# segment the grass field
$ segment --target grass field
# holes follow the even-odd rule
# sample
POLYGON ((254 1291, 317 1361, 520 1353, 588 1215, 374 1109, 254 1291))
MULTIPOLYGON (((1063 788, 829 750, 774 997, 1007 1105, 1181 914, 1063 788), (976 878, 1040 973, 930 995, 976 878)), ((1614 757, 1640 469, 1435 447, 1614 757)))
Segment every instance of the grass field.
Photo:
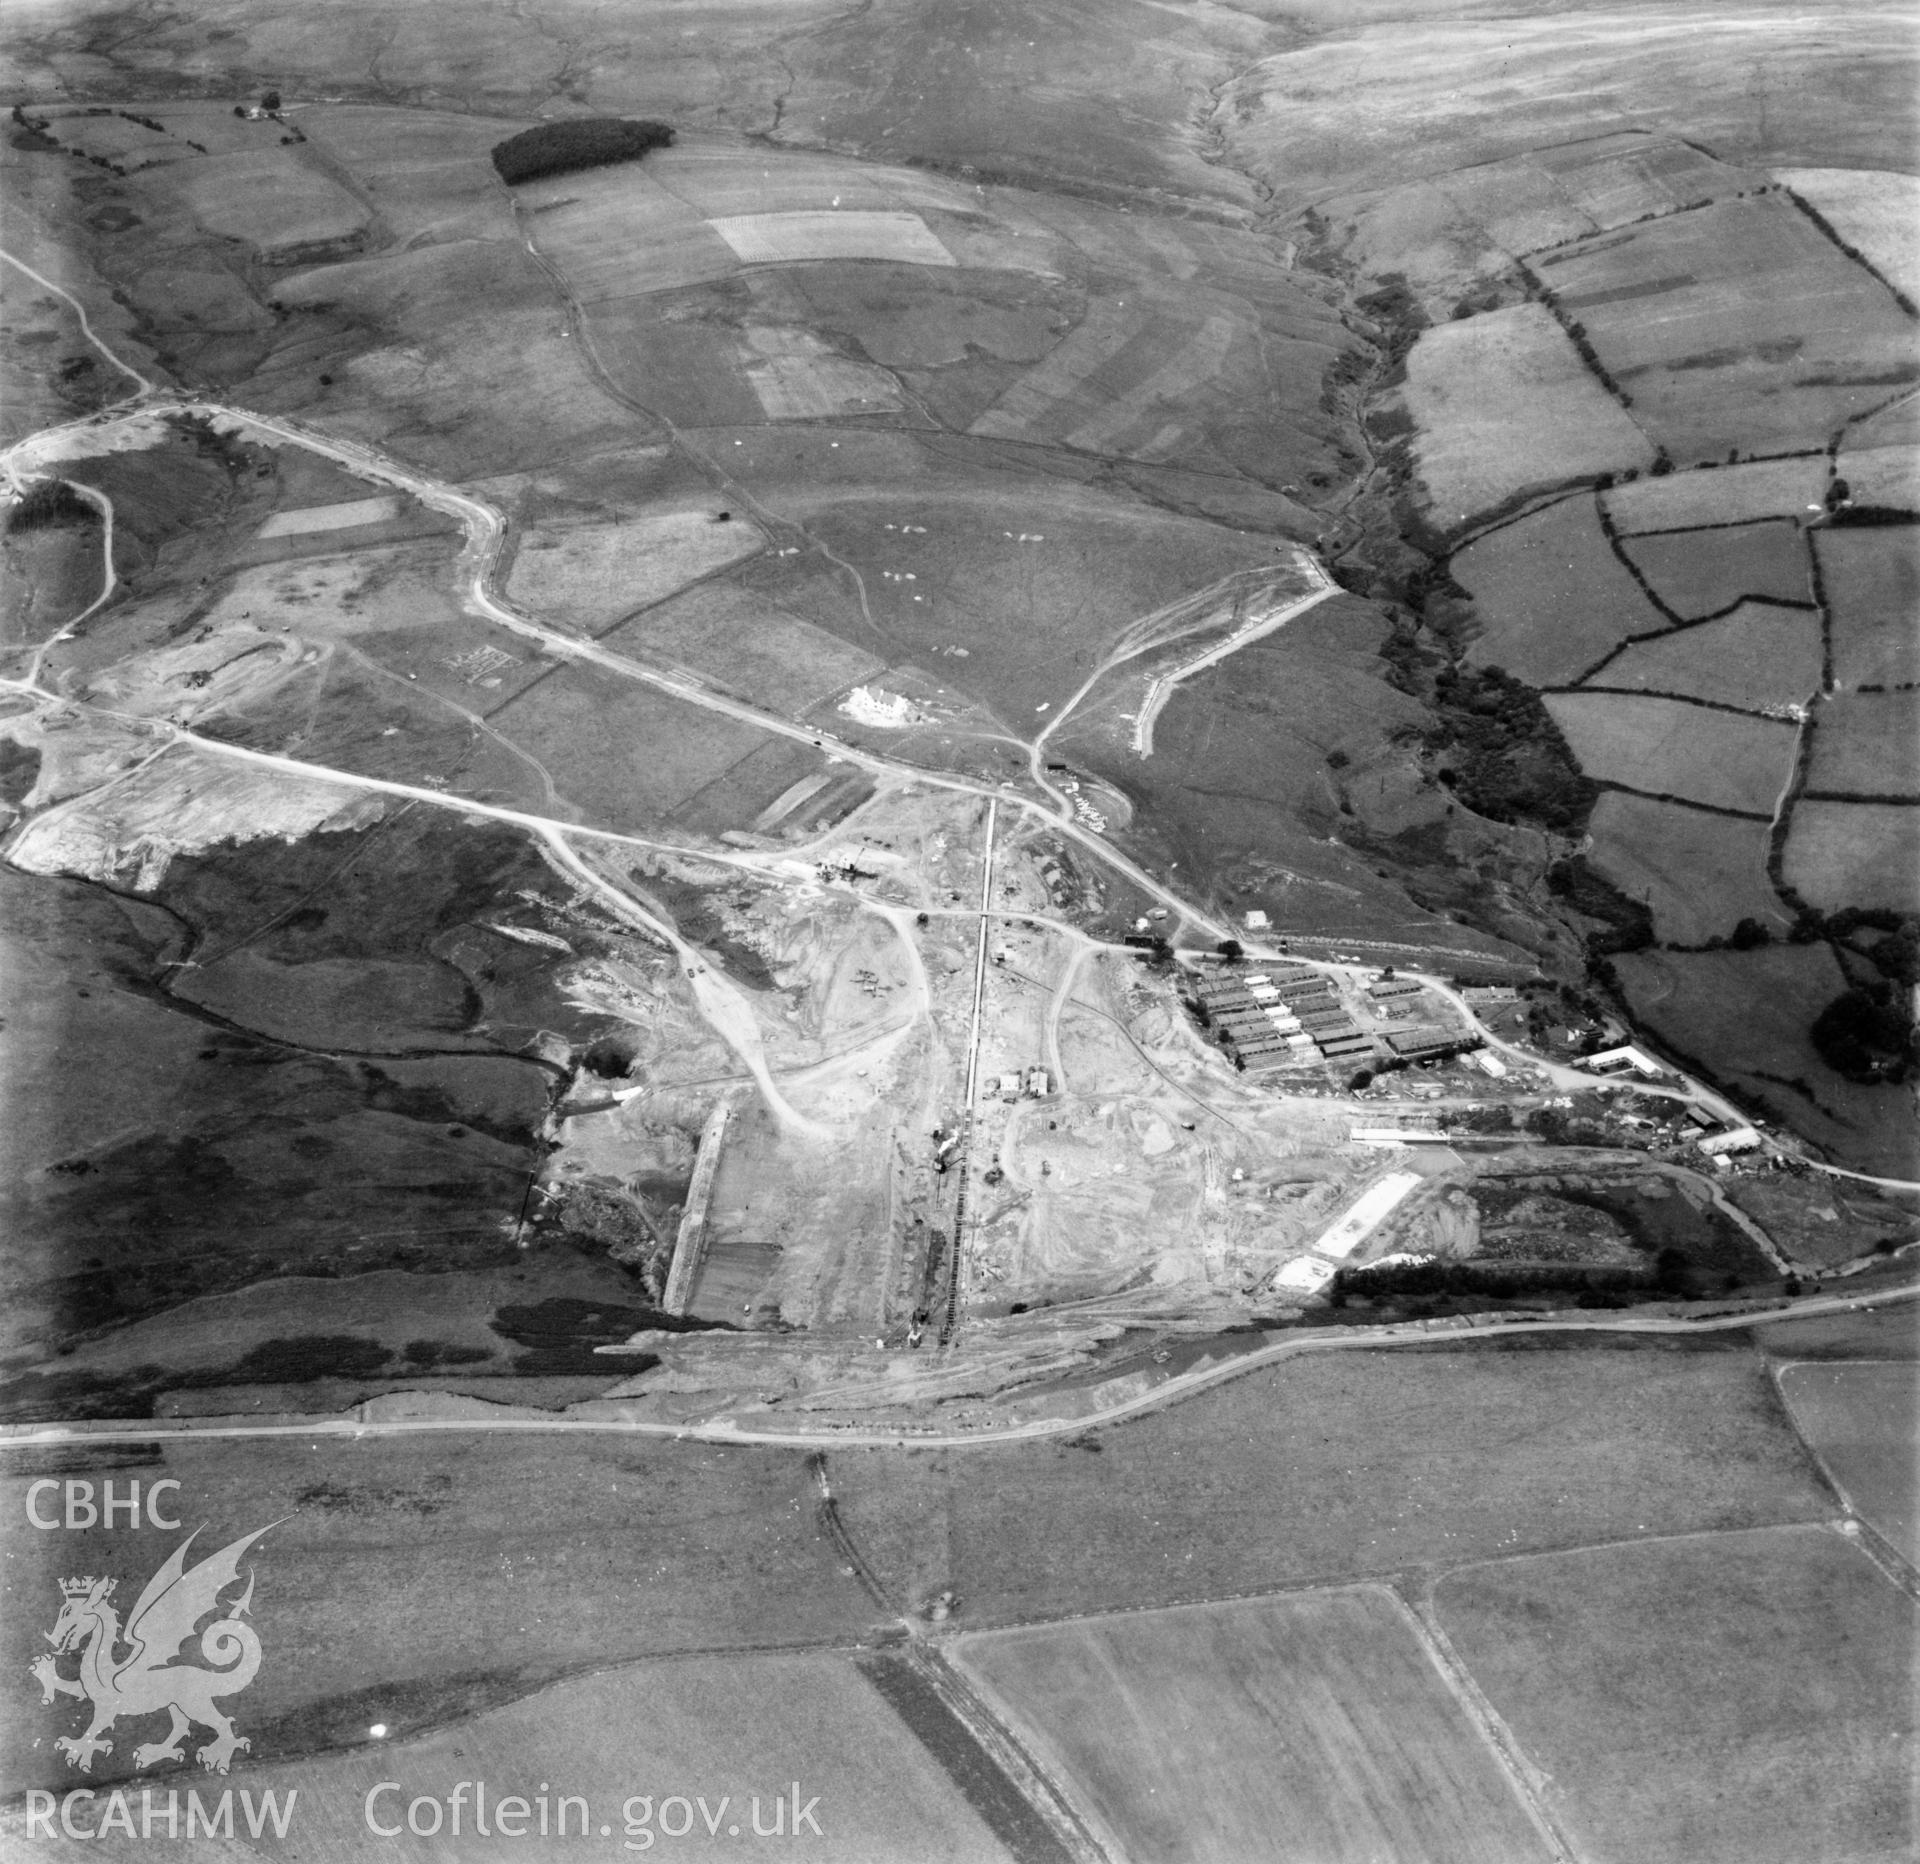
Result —
MULTIPOLYGON (((1288 200, 1315 199, 1334 189, 1381 189, 1505 158, 1617 136, 1625 121, 1686 124, 1685 135, 1707 147, 1794 161, 1797 150, 1818 149, 1824 161, 1885 162, 1883 122, 1904 121, 1911 66, 1903 50, 1889 45, 1875 15, 1849 16, 1834 28, 1803 15, 1768 15, 1757 25, 1668 5, 1626 15, 1471 17, 1395 4, 1358 6, 1313 0, 1298 11, 1314 27, 1340 28, 1244 72, 1227 92, 1236 114, 1230 132, 1236 155, 1288 200), (1785 119, 1779 101, 1790 86, 1796 103, 1785 119)), ((1692 198, 1706 190, 1684 179, 1692 198)))
POLYGON ((1115 1855, 1186 1864, 1234 1864, 1276 1852, 1329 1864, 1512 1864, 1551 1856, 1490 1747, 1464 1715, 1397 1600, 1384 1589, 1365 1588, 1095 1619, 961 1639, 955 1653, 1075 1788, 1115 1855))
POLYGON ((957 1453, 885 1451, 834 1458, 832 1482, 850 1533, 884 1580, 906 1599, 924 1599, 951 1585, 963 1602, 962 1624, 1003 1625, 1062 1615, 1232 1596, 1598 1539, 1817 1518, 1830 1505, 1750 1351, 1580 1347, 1540 1351, 1470 1349, 1409 1355, 1346 1353, 1257 1372, 1161 1413, 1089 1435, 1099 1451, 1064 1444, 1009 1447, 983 1463, 957 1453))
POLYGON ((1677 700, 1580 693, 1550 693, 1545 701, 1586 774, 1601 782, 1762 817, 1770 816, 1791 769, 1796 730, 1791 723, 1713 710, 1677 700))
POLYGON ((1847 985, 1825 946, 1776 945, 1747 952, 1624 953, 1612 959, 1634 1016, 1661 1037, 1752 1097, 1774 1117, 1812 1139, 1837 1163, 1881 1175, 1912 1178, 1920 1164, 1912 1091, 1899 1085, 1854 1086, 1828 1070, 1809 1040, 1810 1024, 1847 985))
POLYGON ((19 534, 0 543, 0 640, 7 645, 43 642, 92 603, 101 594, 104 562, 103 533, 97 525, 80 526, 19 534))
POLYGON ((1847 417, 1871 409, 1911 369, 1911 323, 1884 286, 1852 263, 1784 198, 1772 194, 1728 200, 1559 250, 1537 264, 1565 314, 1583 322, 1601 361, 1633 398, 1634 418, 1682 463, 1723 458, 1730 449, 1776 451, 1819 442, 1847 417))
POLYGON ((249 384, 249 399, 271 412, 295 413, 382 446, 449 479, 465 481, 634 447, 654 436, 651 423, 606 394, 556 313, 552 283, 533 256, 503 239, 470 237, 303 271, 275 284, 275 301, 317 317, 349 315, 378 336, 340 364, 314 363, 294 351, 263 364, 249 384))
POLYGON ((1630 130, 1547 143, 1501 160, 1477 162, 1384 192, 1335 198, 1324 210, 1341 224, 1347 252, 1376 274, 1402 271, 1419 290, 1436 321, 1514 257, 1752 186, 1759 178, 1662 133, 1630 130))
POLYGON ((1778 179, 1816 210, 1841 238, 1861 252, 1882 277, 1910 298, 1920 298, 1920 258, 1915 255, 1912 230, 1920 215, 1920 176, 1884 170, 1841 168, 1795 168, 1776 171, 1778 179))
POLYGON ((1920 1360, 1920 1332, 1914 1329, 1912 1315, 1897 1305, 1888 1308, 1851 1310, 1829 1315, 1770 1322, 1754 1330, 1754 1336, 1763 1351, 1778 1359, 1848 1361, 1864 1358, 1920 1360))
POLYGON ((1920 611, 1920 564, 1916 564, 1911 531, 1901 527, 1822 529, 1815 542, 1831 614, 1835 681, 1841 689, 1865 684, 1906 685, 1920 684, 1920 632, 1913 627, 1913 616, 1920 611))
POLYGON ((765 541, 757 526, 737 513, 725 524, 715 521, 720 505, 712 496, 682 506, 643 512, 610 525, 593 523, 537 528, 519 542, 506 588, 511 600, 548 623, 596 635, 629 613, 758 550, 765 541))
POLYGON ((1273 540, 1037 477, 984 485, 927 466, 918 448, 881 435, 859 448, 850 434, 837 449, 832 428, 756 431, 737 449, 726 434, 702 439, 775 517, 799 523, 842 564, 828 572, 813 552, 754 565, 749 586, 862 651, 887 661, 940 667, 939 684, 992 706, 1012 729, 1023 730, 1075 691, 1125 626, 1236 571, 1280 566, 1273 540), (896 453, 904 470, 881 476, 896 453), (834 482, 849 470, 862 474, 854 484, 834 482))
POLYGON ((1712 936, 1726 936, 1742 918, 1751 917, 1784 933, 1788 918, 1767 878, 1768 830, 1764 823, 1732 819, 1611 790, 1598 799, 1588 823, 1594 864, 1624 892, 1651 905, 1658 939, 1695 945, 1712 936))
MULTIPOLYGON (((662 820, 771 739, 754 726, 709 713, 640 682, 583 664, 565 667, 508 702, 494 717, 494 725, 545 765, 558 789, 594 824, 639 834, 657 832, 662 820)), ((756 800, 742 798, 743 826, 785 786, 778 782, 756 800)))
MULTIPOLYGON (((867 1631, 875 1611, 816 1522, 813 1486, 799 1452, 695 1450, 684 1444, 455 1434, 389 1440, 169 1443, 152 1469, 180 1480, 181 1518, 229 1537, 278 1520, 259 1553, 256 1604, 267 1658, 242 1714, 256 1763, 364 1741, 368 1724, 383 1721, 398 1739, 423 1726, 522 1696, 559 1675, 647 1655, 848 1641, 867 1631), (352 1575, 354 1611, 342 1617, 341 1586, 352 1575)), ((55 1582, 74 1557, 48 1534, 19 1549, 4 1577, 6 1657, 23 1662, 58 1601, 55 1582)), ((9 1790, 59 1779, 40 1726, 24 1714, 7 1719, 3 1768, 9 1790)), ((165 1552, 164 1536, 122 1531, 90 1536, 89 1556, 127 1574, 165 1552)), ((15 1461, 0 1483, 17 1518, 26 1481, 42 1469, 15 1461)), ((111 1777, 133 1772, 124 1742, 107 1763, 111 1777)))
POLYGON ((1817 716, 1807 788, 1814 795, 1890 797, 1920 799, 1920 693, 1906 692, 1836 694, 1821 707, 1817 716))
POLYGON ((1543 490, 1577 477, 1650 465, 1655 450, 1629 415, 1602 388, 1548 312, 1538 305, 1523 305, 1434 327, 1421 335, 1408 358, 1406 401, 1419 429, 1415 455, 1434 521, 1444 530, 1529 490, 1543 490))
POLYGON ((1860 506, 1878 506, 1920 515, 1920 450, 1910 438, 1904 445, 1842 447, 1837 476, 1844 478, 1853 504, 1860 506))
POLYGON ((1526 1752, 1550 1778, 1553 1806, 1580 1856, 1601 1864, 1798 1864, 1817 1857, 1880 1864, 1907 1857, 1916 1833, 1905 1757, 1913 1730, 1914 1606, 1861 1553, 1829 1530, 1810 1527, 1695 1537, 1505 1561, 1448 1574, 1434 1593, 1440 1619, 1458 1653, 1526 1752))
POLYGON ((1744 601, 1730 614, 1629 645, 1585 683, 1589 687, 1623 688, 1691 696, 1748 710, 1809 701, 1820 691, 1823 653, 1818 614, 1811 610, 1744 601))
POLYGON ((1786 1364, 1776 1375, 1795 1422, 1829 1474, 1857 1511, 1911 1561, 1920 1565, 1920 1472, 1912 1453, 1913 1424, 1920 1411, 1920 1370, 1910 1361, 1786 1364))
MULTIPOLYGON (((245 1770, 251 1791, 297 1792, 301 1856, 336 1864, 367 1855, 367 1793, 398 1774, 404 1787, 374 1800, 374 1820, 399 1835, 378 1840, 381 1853, 405 1864, 446 1858, 451 1824, 436 1839, 403 1829, 413 1801, 437 1799, 442 1822, 455 1787, 466 1781, 457 1856, 478 1859, 593 1851, 615 1856, 658 1847, 672 1857, 806 1859, 824 1842, 846 1864, 890 1864, 907 1857, 933 1864, 1012 1864, 944 1770, 842 1654, 687 1658, 627 1665, 570 1679, 401 1742, 357 1742, 352 1752, 245 1770), (473 1780, 487 1782, 486 1822, 496 1828, 501 1801, 517 1795, 530 1806, 524 1829, 477 1835, 473 1780), (795 1835, 791 1823, 802 1806, 812 1814, 795 1835), (539 1837, 542 1812, 553 1837, 539 1837)), ((218 1798, 200 1783, 202 1802, 218 1798)))
POLYGON ((269 262, 285 262, 311 248, 357 245, 367 233, 370 217, 365 207, 336 182, 299 157, 277 148, 256 153, 208 156, 169 170, 165 180, 175 185, 201 224, 212 234, 250 244, 269 262))
POLYGON ((1602 495, 1609 514, 1621 533, 1656 532, 1702 526, 1750 523, 1774 517, 1809 516, 1822 505, 1828 482, 1828 465, 1823 453, 1811 451, 1801 456, 1753 461, 1715 468, 1646 478, 1613 487, 1602 495))
POLYGON ((453 968, 428 962, 325 960, 289 966, 244 950, 197 969, 176 988, 178 995, 261 1033, 311 1046, 387 1054, 430 1047, 460 1047, 470 1014, 466 982, 453 968))
POLYGON ((630 621, 607 637, 607 645, 636 659, 663 666, 688 668, 721 688, 796 717, 835 694, 884 670, 884 662, 857 646, 791 614, 752 592, 726 582, 695 589, 630 621))
POLYGON ((1795 804, 1785 855, 1784 879, 1811 902, 1833 911, 1849 905, 1890 907, 1905 911, 1920 911, 1920 807, 1829 802, 1802 799, 1795 804))
POLYGON ((1810 603, 1809 571, 1803 541, 1796 525, 1778 520, 1725 529, 1636 537, 1625 550, 1665 603, 1683 618, 1693 619, 1723 612, 1744 596, 1765 596, 1792 603, 1810 603))
POLYGON ((1570 682, 1629 637, 1666 625, 1610 549, 1589 497, 1577 495, 1491 532, 1450 559, 1449 572, 1473 595, 1479 632, 1468 650, 1475 661, 1503 667, 1529 684, 1544 687, 1570 682))

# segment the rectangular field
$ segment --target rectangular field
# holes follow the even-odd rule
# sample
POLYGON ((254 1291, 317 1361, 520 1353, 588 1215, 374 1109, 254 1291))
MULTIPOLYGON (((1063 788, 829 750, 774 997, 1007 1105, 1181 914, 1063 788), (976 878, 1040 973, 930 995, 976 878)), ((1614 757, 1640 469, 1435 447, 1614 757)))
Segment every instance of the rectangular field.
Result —
POLYGON ((1811 449, 1807 454, 1644 478, 1610 488, 1602 496, 1610 517, 1622 533, 1654 532, 1722 524, 1743 524, 1771 517, 1808 516, 1821 509, 1829 477, 1825 452, 1811 449))
POLYGON ((697 589, 631 620, 606 637, 609 647, 661 667, 686 667, 722 689, 797 717, 827 698, 882 671, 884 662, 858 647, 729 582, 697 589))
MULTIPOLYGON (((943 1766, 844 1656, 824 1654, 692 1658, 634 1665, 564 1680, 497 1707, 484 1706, 409 1740, 354 1744, 358 1750, 245 1770, 247 1789, 297 1795, 298 1857, 333 1864, 379 1855, 399 1864, 534 1857, 631 1857, 656 1848, 671 1858, 804 1860, 826 1842, 826 1855, 855 1864, 1014 1864, 943 1766), (484 1838, 477 1832, 475 1779, 485 1782, 484 1838), (462 1782, 460 1835, 454 1838, 448 1808, 462 1782), (406 1783, 379 1795, 382 1781, 406 1783), (526 1803, 524 1820, 507 1801, 526 1803)), ((262 1856, 250 1846, 220 1847, 210 1840, 200 1856, 262 1856)), ((202 1804, 218 1800, 218 1789, 198 1776, 202 1804)), ((137 1787, 127 1794, 137 1821, 141 1801, 137 1787)))
POLYGON ((1591 777, 1645 794, 1668 796, 1762 818, 1770 816, 1792 768, 1797 728, 1789 722, 1721 711, 1675 699, 1604 694, 1553 693, 1545 701, 1584 771, 1591 777))
POLYGON ((1552 1856, 1490 1747, 1449 1692, 1403 1606, 1384 1588, 1369 1587, 1097 1619, 964 1638, 954 1653, 1070 1785, 1112 1855, 1172 1864, 1241 1864, 1258 1857, 1288 1856, 1325 1864, 1513 1864, 1552 1856))
POLYGON ((1406 400, 1420 431, 1415 450, 1435 523, 1444 530, 1532 489, 1543 489, 1580 476, 1651 465, 1655 450, 1630 415, 1605 390, 1544 306, 1524 304, 1427 329, 1408 357, 1406 400))
POLYGON ((1920 630, 1914 623, 1920 612, 1920 555, 1915 548, 1916 530, 1906 527, 1823 528, 1814 539, 1831 615, 1835 683, 1843 689, 1867 684, 1892 686, 1920 684, 1920 630))
POLYGON ((1910 442, 1904 445, 1845 447, 1839 459, 1839 476, 1846 481, 1847 495, 1854 505, 1920 513, 1920 449, 1910 442))
POLYGON ((785 263, 820 260, 878 260, 951 267, 955 261, 917 214, 898 212, 843 211, 831 209, 731 216, 711 220, 713 230, 743 263, 785 263))
POLYGON ((1920 177, 1905 173, 1864 169, 1803 168, 1778 170, 1778 179, 1819 213, 1841 238, 1858 250, 1881 275, 1910 298, 1920 298, 1920 249, 1915 248, 1914 229, 1920 222, 1920 177))
POLYGON ((1920 692, 1846 692, 1830 698, 1817 714, 1807 788, 1810 795, 1883 798, 1920 798, 1920 692))
POLYGON ((1832 1508, 1755 1355, 1743 1348, 1488 1345, 1414 1354, 1354 1351, 1297 1359, 1244 1377, 1161 1412, 1089 1434, 1099 1453, 1058 1443, 1006 1446, 983 1461, 968 1453, 884 1451, 833 1458, 832 1480, 849 1533, 899 1597, 920 1601, 952 1586, 974 1625, 996 1627, 1079 1613, 1229 1597, 1646 1532, 1677 1532, 1821 1518, 1832 1508))
POLYGON ((550 624, 594 635, 614 625, 620 618, 760 549, 765 540, 758 527, 735 512, 726 523, 717 522, 718 500, 712 497, 675 500, 608 524, 543 525, 536 522, 518 544, 506 590, 517 604, 550 624))
POLYGON ((1663 602, 1684 618, 1694 619, 1723 612, 1744 596, 1764 596, 1796 604, 1812 601, 1805 544, 1795 523, 1774 521, 1736 527, 1641 536, 1628 545, 1626 553, 1647 578, 1663 602))
MULTIPOLYGON (((799 1453, 599 1438, 453 1432, 398 1437, 206 1441, 9 1453, 0 1487, 10 1520, 22 1521, 26 1483, 52 1470, 175 1477, 184 1520, 207 1523, 200 1549, 277 1522, 257 1551, 255 1605, 268 1657, 256 1682, 233 1708, 254 1744, 248 1767, 365 1742, 369 1722, 385 1721, 396 1739, 526 1695, 557 1676, 652 1655, 834 1644, 858 1640, 875 1610, 815 1521, 812 1480, 799 1453)), ((0 1588, 0 1656, 21 1676, 59 1605, 58 1578, 74 1570, 73 1534, 13 1535, 0 1588)), ((11 1713, 0 1728, 0 1781, 9 1795, 28 1785, 59 1785, 66 1768, 50 1751, 51 1713, 11 1713)), ((118 1528, 86 1534, 86 1559, 135 1588, 169 1550, 168 1537, 118 1528)), ((92 1783, 132 1776, 131 1742, 121 1738, 92 1783)), ((822 1699, 850 1706, 866 1693, 852 1678, 822 1699)), ((652 1724, 669 1729, 671 1689, 659 1689, 652 1724)), ((620 1717, 619 1738, 634 1742, 638 1712, 620 1717)), ((753 1687, 774 1704, 769 1674, 753 1687)))
POLYGON ((1818 614, 1812 610, 1745 601, 1729 615, 1630 644, 1586 682, 1589 687, 1622 688, 1689 696, 1753 711, 1785 703, 1807 703, 1819 693, 1822 674, 1822 642, 1818 614))
POLYGON ((1632 397, 1635 418, 1682 463, 1722 458, 1732 448, 1772 452, 1819 443, 1849 416, 1866 412, 1913 371, 1911 323, 1886 286, 1848 259, 1789 201, 1776 193, 1727 200, 1565 248, 1537 263, 1565 314, 1581 320, 1601 361, 1632 397))
POLYGON ((1886 907, 1920 913, 1920 805, 1831 802, 1804 798, 1795 803, 1785 858, 1785 880, 1812 903, 1833 911, 1850 905, 1886 907))
POLYGON ((536 246, 564 272, 575 296, 584 304, 674 289, 730 276, 739 269, 739 258, 702 215, 633 164, 535 181, 518 191, 528 211, 528 227, 536 246))
POLYGON ((1666 618, 1649 602, 1609 546, 1589 495, 1579 494, 1489 533, 1450 559, 1450 574, 1473 595, 1479 631, 1468 652, 1477 663, 1500 666, 1537 688, 1570 683, 1630 636, 1666 627, 1666 618))
POLYGON ((1455 1571, 1437 1585, 1434 1603, 1451 1642, 1522 1747, 1551 1779, 1554 1808, 1580 1857, 1592 1864, 1804 1864, 1815 1858, 1886 1864, 1912 1857, 1915 1607, 1855 1546, 1821 1526, 1631 1544, 1511 1560, 1455 1571))
MULTIPOLYGON (((648 685, 591 666, 564 667, 508 702, 492 719, 495 728, 544 764, 559 792, 579 810, 583 821, 636 834, 658 833, 670 815, 754 751, 772 742, 771 735, 750 725, 701 709, 648 685)), ((734 826, 743 827, 785 785, 776 783, 734 826)))
POLYGON ((1784 934, 1788 919, 1767 877, 1768 832, 1766 824, 1704 813, 1675 804, 1609 790, 1601 795, 1589 819, 1593 862, 1602 874, 1627 894, 1650 904, 1659 940, 1698 945, 1710 936, 1726 936, 1742 918, 1752 917, 1784 934))
POLYGON ((1915 1428, 1920 1422, 1920 1370, 1911 1361, 1789 1364, 1778 1371, 1779 1385, 1800 1432, 1856 1510, 1910 1560, 1920 1565, 1920 1469, 1914 1458, 1915 1428))

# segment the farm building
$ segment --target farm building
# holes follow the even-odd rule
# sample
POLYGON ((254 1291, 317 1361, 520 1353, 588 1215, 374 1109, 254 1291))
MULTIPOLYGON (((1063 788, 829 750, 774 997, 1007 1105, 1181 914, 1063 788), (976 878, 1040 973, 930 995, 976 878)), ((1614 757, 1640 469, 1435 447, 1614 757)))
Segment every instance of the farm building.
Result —
POLYGON ((1762 1144, 1761 1134, 1751 1125, 1740 1125, 1705 1135, 1695 1142, 1699 1150, 1711 1156, 1715 1156, 1755 1149, 1762 1144))
POLYGON ((1611 1074, 1629 1070, 1647 1077, 1655 1077, 1663 1072, 1662 1066, 1637 1046, 1625 1045, 1595 1053, 1578 1064, 1588 1071, 1601 1074, 1611 1074))

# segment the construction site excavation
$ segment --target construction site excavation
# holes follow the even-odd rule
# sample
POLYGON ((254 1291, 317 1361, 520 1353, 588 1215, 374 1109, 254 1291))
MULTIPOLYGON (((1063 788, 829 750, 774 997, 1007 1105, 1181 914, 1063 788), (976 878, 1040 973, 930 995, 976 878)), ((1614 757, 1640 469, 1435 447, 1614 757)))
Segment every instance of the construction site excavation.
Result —
POLYGON ((65 0, 10 9, 0 63, 0 1548, 0 1853, 49 1864, 78 1839, 131 1859, 160 1828, 206 1859, 726 1854, 991 1864, 1838 1864, 1911 1856, 1920 1184, 1920 376, 1915 35, 1897 6, 1256 5, 904 0, 422 0, 401 9, 65 0))

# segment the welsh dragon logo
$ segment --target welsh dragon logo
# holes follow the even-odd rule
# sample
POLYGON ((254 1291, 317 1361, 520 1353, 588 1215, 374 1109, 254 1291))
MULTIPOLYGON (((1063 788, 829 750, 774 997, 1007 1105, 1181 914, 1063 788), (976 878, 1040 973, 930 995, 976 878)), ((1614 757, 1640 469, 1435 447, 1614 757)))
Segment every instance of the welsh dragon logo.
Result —
POLYGON ((136 1768, 185 1759, 185 1742, 196 1723, 213 1731, 213 1739, 196 1751, 202 1767, 225 1775, 235 1753, 250 1747, 214 1699, 235 1695, 252 1683, 261 1662, 260 1637, 246 1620, 254 1588, 250 1569, 241 1596, 223 1606, 220 1596, 240 1584, 239 1559, 269 1528, 263 1528, 225 1547, 188 1571, 184 1560, 200 1529, 189 1535, 148 1580, 123 1628, 110 1600, 117 1583, 113 1578, 76 1577, 60 1581, 63 1603, 52 1631, 43 1634, 54 1650, 28 1665, 43 1689, 43 1706, 64 1695, 91 1702, 93 1715, 84 1735, 58 1738, 54 1746, 81 1772, 91 1772, 94 1758, 113 1749, 105 1733, 121 1718, 169 1712, 172 1724, 166 1737, 134 1748, 136 1768), (198 1629, 198 1654, 216 1668, 175 1661, 198 1629), (79 1650, 77 1679, 60 1674, 61 1658, 79 1650), (202 1621, 217 1611, 218 1620, 201 1628, 202 1621))

